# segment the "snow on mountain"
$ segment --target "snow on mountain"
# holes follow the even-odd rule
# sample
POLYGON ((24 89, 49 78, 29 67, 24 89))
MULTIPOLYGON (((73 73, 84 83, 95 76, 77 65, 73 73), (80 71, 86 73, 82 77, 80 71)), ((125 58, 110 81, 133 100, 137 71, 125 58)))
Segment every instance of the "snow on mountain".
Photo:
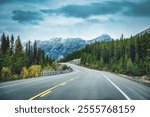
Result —
POLYGON ((139 36, 143 35, 147 33, 150 34, 150 28, 149 28, 145 30, 135 35, 135 36, 139 36))
POLYGON ((112 41, 112 39, 109 35, 105 34, 102 35, 94 39, 87 41, 90 45, 91 44, 97 42, 107 42, 112 41))
POLYGON ((85 47, 88 44, 93 44, 91 43, 106 41, 104 42, 112 41, 112 38, 108 35, 104 34, 94 39, 87 41, 80 38, 69 38, 65 39, 61 38, 53 38, 47 41, 42 41, 38 40, 37 43, 38 47, 43 49, 49 57, 50 57, 56 60, 59 60, 75 51, 85 47))
POLYGON ((66 39, 58 38, 53 38, 48 41, 41 41, 38 43, 38 47, 44 49, 44 50, 47 54, 49 56, 56 60, 60 60, 62 58, 75 51, 82 48, 83 47, 85 47, 86 43, 86 41, 79 38, 70 38, 66 39))

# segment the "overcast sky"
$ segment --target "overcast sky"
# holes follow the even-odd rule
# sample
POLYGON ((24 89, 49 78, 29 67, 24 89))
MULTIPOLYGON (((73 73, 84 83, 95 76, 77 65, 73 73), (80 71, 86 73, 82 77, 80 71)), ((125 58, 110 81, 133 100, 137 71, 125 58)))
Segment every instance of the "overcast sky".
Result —
POLYGON ((0 0, 0 35, 4 32, 7 34, 14 34, 15 36, 19 35, 23 41, 32 40, 47 40, 54 37, 61 37, 65 38, 72 37, 77 37, 89 40, 97 37, 103 34, 109 34, 113 38, 119 38, 122 33, 126 38, 150 27, 150 0, 0 0))

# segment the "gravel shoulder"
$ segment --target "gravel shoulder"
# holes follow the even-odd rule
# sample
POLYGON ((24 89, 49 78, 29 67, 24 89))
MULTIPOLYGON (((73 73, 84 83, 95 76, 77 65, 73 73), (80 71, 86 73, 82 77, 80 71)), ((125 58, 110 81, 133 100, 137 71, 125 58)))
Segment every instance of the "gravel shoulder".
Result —
POLYGON ((149 77, 145 75, 146 76, 130 76, 122 74, 117 74, 125 78, 135 81, 148 86, 150 87, 150 78, 149 77))

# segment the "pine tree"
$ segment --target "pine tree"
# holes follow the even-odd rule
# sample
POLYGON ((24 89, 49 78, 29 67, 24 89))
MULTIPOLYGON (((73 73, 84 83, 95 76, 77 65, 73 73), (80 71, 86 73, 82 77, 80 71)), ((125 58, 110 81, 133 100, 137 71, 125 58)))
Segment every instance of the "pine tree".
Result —
POLYGON ((37 64, 37 41, 35 39, 34 46, 34 51, 33 49, 34 57, 34 63, 37 64))
POLYGON ((22 45, 20 39, 19 35, 17 39, 15 42, 15 52, 13 57, 14 59, 13 66, 12 67, 13 73, 18 74, 20 74, 22 68, 25 64, 25 61, 23 51, 22 45))
POLYGON ((11 50, 11 56, 13 54, 14 48, 14 37, 12 33, 11 38, 10 46, 11 50))
POLYGON ((15 54, 20 56, 21 54, 22 56, 23 50, 23 49, 20 39, 19 35, 17 39, 15 42, 15 54))
POLYGON ((73 53, 62 60, 66 61, 69 61, 73 59, 80 58, 81 58, 81 63, 86 66, 93 68, 95 68, 99 67, 99 69, 109 70, 112 71, 116 72, 125 73, 132 75, 139 75, 150 74, 150 34, 146 34, 142 35, 131 37, 127 39, 124 38, 123 35, 121 36, 120 40, 115 40, 111 42, 99 42, 89 45, 88 44, 85 48, 73 53), (78 56, 77 54, 78 51, 78 56))
POLYGON ((0 45, 0 79, 1 81, 5 80, 9 80, 11 77, 11 80, 14 76, 15 78, 16 79, 21 77, 25 78, 30 76, 30 73, 34 71, 35 72, 34 76, 39 76, 42 69, 41 68, 41 64, 44 68, 44 66, 51 65, 53 61, 53 60, 48 57, 47 55, 47 58, 43 49, 37 48, 37 44, 36 40, 32 46, 30 40, 27 44, 26 42, 26 48, 24 51, 21 42, 19 35, 16 40, 14 40, 14 36, 12 34, 10 40, 8 35, 6 38, 5 34, 4 32, 0 39, 1 44, 0 45), (39 64, 38 66, 32 64, 39 64), (28 74, 28 70, 30 71, 28 74), (15 45, 14 43, 15 41, 15 45))
POLYGON ((2 53, 6 53, 7 47, 7 40, 4 32, 1 39, 1 47, 2 53))
POLYGON ((10 47, 10 44, 9 37, 7 34, 6 41, 6 49, 7 51, 10 47))

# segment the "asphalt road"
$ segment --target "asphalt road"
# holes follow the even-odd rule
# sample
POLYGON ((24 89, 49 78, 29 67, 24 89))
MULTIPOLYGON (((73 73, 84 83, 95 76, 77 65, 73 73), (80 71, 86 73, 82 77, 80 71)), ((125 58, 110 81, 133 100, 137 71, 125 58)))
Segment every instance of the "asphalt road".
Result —
POLYGON ((150 99, 150 87, 148 87, 144 85, 138 83, 124 78, 118 75, 108 72, 93 70, 83 67, 75 66, 77 65, 67 64, 70 65, 74 70, 74 71, 70 73, 51 76, 47 76, 41 77, 22 80, 11 81, 2 83, 0 83, 0 99, 9 100, 61 100, 145 100, 150 99))

